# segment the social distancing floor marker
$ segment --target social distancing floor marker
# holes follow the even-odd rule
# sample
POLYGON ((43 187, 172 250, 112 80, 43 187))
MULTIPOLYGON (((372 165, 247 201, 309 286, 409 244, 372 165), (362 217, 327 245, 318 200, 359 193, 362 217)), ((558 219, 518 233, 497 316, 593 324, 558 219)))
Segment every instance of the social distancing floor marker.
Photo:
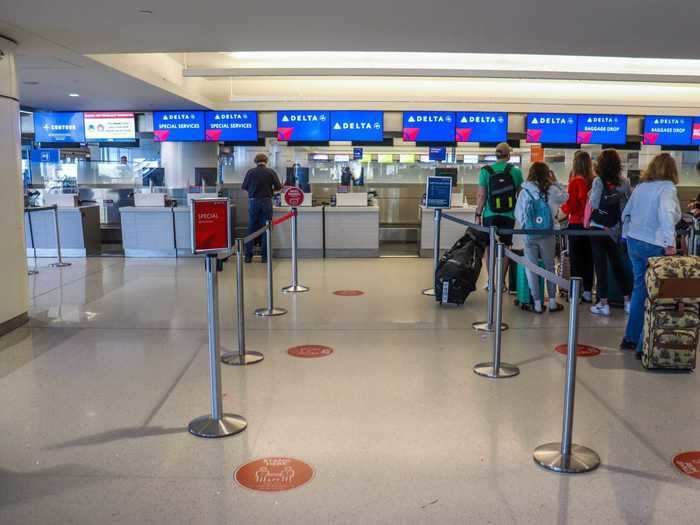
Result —
POLYGON ((234 478, 239 484, 252 490, 267 492, 285 491, 299 487, 312 479, 314 472, 311 466, 297 459, 284 457, 270 457, 256 460, 239 467, 235 473, 234 478))
MULTIPOLYGON (((588 345, 582 344, 578 344, 576 353, 577 357, 592 357, 597 356, 602 352, 599 348, 588 345)), ((555 351, 566 356, 567 352, 567 344, 560 344, 555 347, 555 351)))
POLYGON ((288 354, 291 356, 303 358, 316 358, 325 357, 332 354, 335 351, 330 347, 322 345, 298 345, 288 349, 288 354))
POLYGON ((364 292, 360 290, 338 290, 333 292, 334 295, 346 297, 351 297, 364 295, 364 292))
POLYGON ((676 455, 673 459, 673 464, 683 473, 696 479, 700 479, 700 451, 689 451, 676 455))

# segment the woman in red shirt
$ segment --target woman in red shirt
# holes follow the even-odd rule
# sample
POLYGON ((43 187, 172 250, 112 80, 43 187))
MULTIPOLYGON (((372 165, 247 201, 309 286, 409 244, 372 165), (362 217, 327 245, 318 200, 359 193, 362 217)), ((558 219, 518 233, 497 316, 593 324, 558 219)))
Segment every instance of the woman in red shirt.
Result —
MULTIPOLYGON (((584 230, 584 215, 589 193, 594 176, 591 157, 588 152, 580 150, 575 153, 572 170, 569 179, 568 190, 569 198, 561 209, 567 216, 570 230, 584 230)), ((583 302, 592 302, 593 272, 594 267, 591 244, 589 237, 569 236, 569 251, 571 270, 571 276, 583 278, 583 302)))

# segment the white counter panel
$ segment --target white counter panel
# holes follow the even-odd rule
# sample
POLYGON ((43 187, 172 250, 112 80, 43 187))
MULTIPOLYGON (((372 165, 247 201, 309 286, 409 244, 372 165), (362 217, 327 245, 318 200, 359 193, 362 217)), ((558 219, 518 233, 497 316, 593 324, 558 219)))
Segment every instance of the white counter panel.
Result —
POLYGON ((379 206, 365 207, 350 206, 352 207, 335 206, 325 208, 325 245, 327 257, 379 257, 379 206))
MULTIPOLYGON (((434 245, 434 210, 420 206, 421 227, 420 232, 420 253, 421 257, 432 257, 434 245)), ((441 253, 447 250, 460 238, 465 234, 466 227, 448 220, 442 219, 441 224, 441 232, 440 245, 441 253)), ((475 207, 458 207, 447 210, 443 210, 443 214, 447 213, 461 219, 473 222, 475 221, 475 207)))
MULTIPOLYGON (((299 207, 298 208, 298 228, 297 232, 298 252, 298 257, 323 257, 323 206, 299 207)), ((272 240, 273 256, 278 257, 291 257, 291 252, 291 219, 273 228, 272 240)), ((274 207, 273 212, 273 219, 276 219, 288 213, 292 209, 285 207, 274 207)))

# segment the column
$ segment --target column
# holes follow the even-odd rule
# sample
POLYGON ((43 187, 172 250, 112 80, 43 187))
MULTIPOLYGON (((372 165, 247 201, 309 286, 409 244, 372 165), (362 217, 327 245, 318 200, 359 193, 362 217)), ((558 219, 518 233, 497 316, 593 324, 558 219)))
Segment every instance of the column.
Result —
POLYGON ((0 239, 2 243, 0 250, 0 326, 0 335, 9 331, 26 322, 29 305, 26 255, 24 237, 23 204, 23 191, 21 179, 21 142, 17 78, 14 61, 15 43, 0 36, 0 125, 0 239))
POLYGON ((161 147, 161 164, 165 172, 165 184, 167 188, 186 188, 191 185, 195 185, 195 167, 218 168, 218 143, 174 142, 162 142, 161 147))

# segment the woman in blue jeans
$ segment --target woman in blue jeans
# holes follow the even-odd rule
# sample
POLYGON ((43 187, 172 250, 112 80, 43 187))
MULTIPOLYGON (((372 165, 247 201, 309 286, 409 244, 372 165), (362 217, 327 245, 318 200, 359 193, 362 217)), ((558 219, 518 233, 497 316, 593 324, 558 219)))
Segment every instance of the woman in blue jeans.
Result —
POLYGON ((636 350, 636 358, 641 359, 643 338, 644 311, 647 295, 645 276, 649 257, 675 254, 676 239, 675 226, 682 217, 676 187, 678 180, 678 171, 674 159, 667 153, 662 153, 654 158, 643 175, 640 183, 635 189, 622 214, 623 236, 627 241, 628 251, 633 268, 634 284, 630 305, 630 312, 624 337, 620 345, 622 349, 636 350))

